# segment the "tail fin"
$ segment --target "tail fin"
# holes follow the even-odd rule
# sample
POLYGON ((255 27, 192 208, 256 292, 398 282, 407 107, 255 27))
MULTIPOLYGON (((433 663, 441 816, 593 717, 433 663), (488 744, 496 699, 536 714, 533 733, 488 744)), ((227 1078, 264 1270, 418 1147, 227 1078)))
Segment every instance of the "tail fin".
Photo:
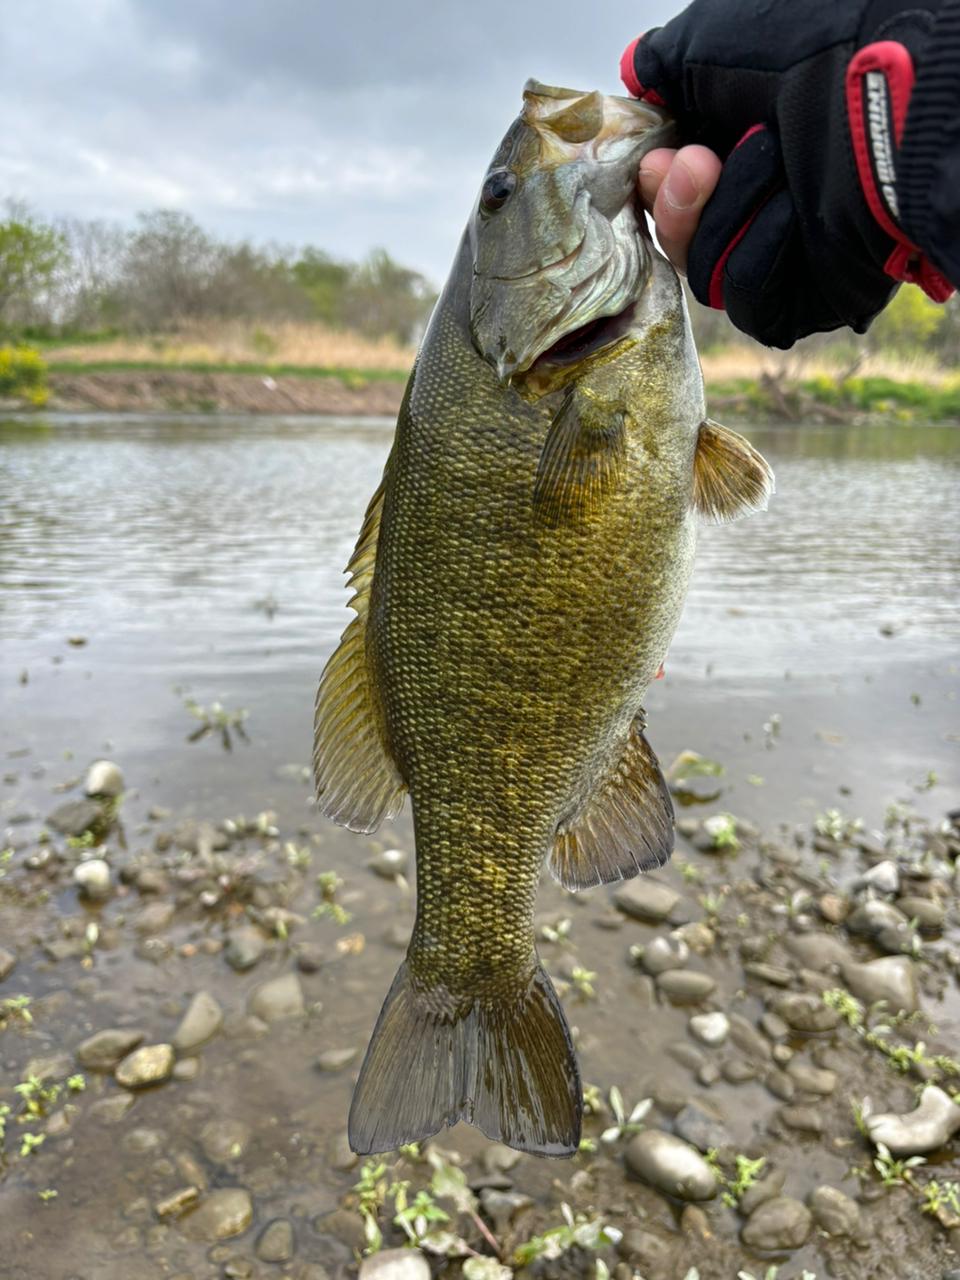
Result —
POLYGON ((405 959, 388 994, 366 1054, 350 1110, 349 1138, 352 1149, 361 1156, 426 1139, 443 1127, 463 1119, 479 1128, 486 1136, 522 1151, 544 1156, 573 1156, 579 1147, 582 1113, 581 1081, 570 1035, 558 997, 538 961, 528 980, 515 996, 495 1002, 438 1000, 436 991, 417 991, 405 959))

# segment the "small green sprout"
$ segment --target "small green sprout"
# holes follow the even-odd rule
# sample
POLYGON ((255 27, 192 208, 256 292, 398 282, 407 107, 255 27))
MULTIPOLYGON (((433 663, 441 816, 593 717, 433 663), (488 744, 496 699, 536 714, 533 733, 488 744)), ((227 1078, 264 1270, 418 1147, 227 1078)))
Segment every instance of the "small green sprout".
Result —
POLYGON ((646 1098, 637 1103, 628 1116, 620 1090, 616 1086, 612 1086, 609 1092, 609 1104, 617 1123, 603 1131, 599 1140, 604 1143, 612 1143, 622 1138, 632 1136, 644 1127, 641 1122, 653 1106, 652 1099, 646 1098))
POLYGON ((0 1029, 4 1028, 8 1020, 16 1018, 28 1024, 32 1024, 33 1020, 29 1007, 33 999, 27 995, 18 995, 0 999, 0 1029))
POLYGON ((554 926, 545 923, 540 926, 540 935, 547 941, 556 944, 563 944, 568 937, 572 926, 572 918, 563 918, 554 926))
POLYGON ((923 1156, 915 1156, 902 1160, 894 1158, 885 1144, 877 1142, 877 1154, 873 1162, 874 1168, 880 1173, 882 1183, 886 1188, 901 1185, 913 1185, 912 1169, 923 1165, 927 1162, 923 1156))
POLYGON ((61 1087, 56 1084, 45 1086, 40 1078, 31 1073, 26 1080, 14 1086, 14 1091, 19 1094, 25 1103, 27 1116, 38 1117, 44 1115, 49 1106, 56 1100, 61 1091, 61 1087))
POLYGON ((702 824, 703 828, 711 838, 713 848, 719 850, 728 849, 735 852, 741 845, 736 831, 737 825, 736 819, 731 813, 719 813, 704 819, 702 824))
POLYGON ((597 975, 594 971, 589 971, 578 965, 574 965, 571 972, 572 981, 577 990, 587 999, 596 999, 596 990, 592 984, 597 975))
POLYGON ((820 835, 828 837, 838 842, 845 840, 855 833, 863 829, 864 824, 862 818, 848 819, 836 808, 827 809, 825 814, 818 816, 815 821, 815 829, 820 835))
POLYGON ((38 1197, 45 1203, 47 1203, 58 1196, 58 1192, 56 1189, 49 1188, 38 1191, 38 1197))
POLYGON ((326 871, 318 874, 316 878, 318 888, 322 901, 311 913, 312 918, 319 918, 330 917, 337 925, 344 925, 350 922, 354 917, 334 900, 338 889, 342 887, 344 881, 333 871, 326 871))
POLYGON ((20 1152, 20 1157, 25 1157, 45 1142, 45 1135, 25 1132, 22 1137, 20 1152))

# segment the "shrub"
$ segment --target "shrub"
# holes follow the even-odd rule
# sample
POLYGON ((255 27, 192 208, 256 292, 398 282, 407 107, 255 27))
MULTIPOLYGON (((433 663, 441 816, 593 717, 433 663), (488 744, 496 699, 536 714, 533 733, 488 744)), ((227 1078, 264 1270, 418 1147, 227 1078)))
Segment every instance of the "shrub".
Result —
POLYGON ((0 396, 21 398, 36 406, 44 405, 49 395, 46 383, 46 365, 36 350, 25 346, 2 346, 0 350, 0 396))

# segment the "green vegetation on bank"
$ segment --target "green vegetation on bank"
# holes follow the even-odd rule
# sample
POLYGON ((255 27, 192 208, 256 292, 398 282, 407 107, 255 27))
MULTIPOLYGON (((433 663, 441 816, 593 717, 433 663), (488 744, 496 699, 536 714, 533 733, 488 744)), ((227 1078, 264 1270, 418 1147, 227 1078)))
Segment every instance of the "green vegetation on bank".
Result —
POLYGON ((25 346, 1 346, 0 351, 0 397, 19 399, 38 407, 46 403, 48 392, 46 382, 47 366, 36 350, 25 346))
POLYGON ((816 418, 827 421, 848 422, 865 417, 906 422, 914 420, 932 422, 960 419, 960 378, 943 386, 913 381, 900 382, 886 377, 853 377, 840 381, 823 374, 803 379, 776 378, 766 374, 757 379, 741 378, 707 384, 709 407, 719 415, 741 414, 753 418, 800 422, 816 418))
POLYGON ((361 387, 371 382, 386 381, 405 383, 409 375, 407 371, 387 369, 357 369, 338 367, 216 362, 185 362, 119 361, 79 362, 52 360, 43 366, 50 372, 77 375, 104 373, 178 373, 223 374, 279 377, 334 378, 351 388, 361 387))

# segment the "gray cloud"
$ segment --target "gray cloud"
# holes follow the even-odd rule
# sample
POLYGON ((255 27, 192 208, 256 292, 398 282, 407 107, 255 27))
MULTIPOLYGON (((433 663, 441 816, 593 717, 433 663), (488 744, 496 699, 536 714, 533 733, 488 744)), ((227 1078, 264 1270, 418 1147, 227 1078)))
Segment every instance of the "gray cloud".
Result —
POLYGON ((597 0, 587 9, 564 0, 488 0, 484 5, 421 0, 409 5, 344 0, 104 0, 49 0, 43 6, 0 0, 0 196, 23 198, 40 213, 130 220, 135 211, 160 206, 184 209, 221 234, 289 244, 313 243, 341 256, 360 257, 376 244, 441 281, 488 159, 519 106, 525 78, 617 91, 617 61, 623 45, 640 30, 670 15, 658 0, 640 0, 634 5, 597 0))

